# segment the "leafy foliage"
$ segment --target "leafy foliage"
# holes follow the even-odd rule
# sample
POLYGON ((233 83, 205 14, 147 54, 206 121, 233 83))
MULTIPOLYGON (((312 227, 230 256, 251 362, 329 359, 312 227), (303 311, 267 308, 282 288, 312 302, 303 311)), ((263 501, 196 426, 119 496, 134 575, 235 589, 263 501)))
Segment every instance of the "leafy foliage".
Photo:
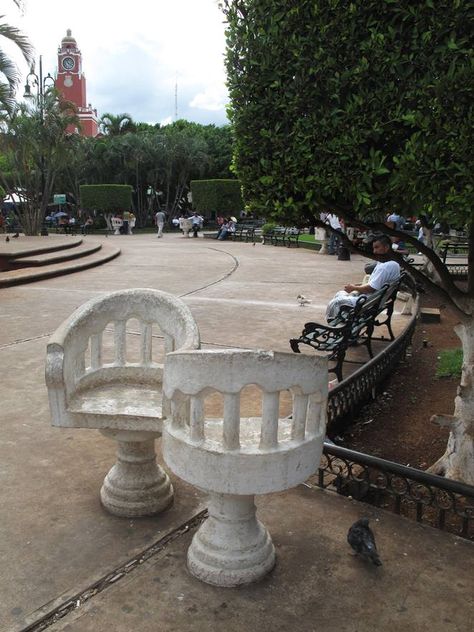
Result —
MULTIPOLYGON (((0 48, 0 108, 10 109, 13 105, 13 99, 15 90, 19 82, 20 76, 16 65, 4 51, 0 48)), ((5 23, 0 23, 0 43, 4 39, 9 41, 15 45, 21 52, 26 62, 31 65, 33 59, 33 48, 25 35, 21 33, 18 29, 5 23)), ((15 3, 20 9, 20 3, 16 0, 15 3)), ((2 21, 3 14, 0 18, 2 21)))
POLYGON ((179 214, 192 178, 229 177, 232 154, 230 127, 217 127, 213 125, 202 125, 181 120, 165 127, 153 126, 140 123, 136 125, 136 131, 109 135, 93 139, 75 137, 75 151, 64 167, 61 177, 61 189, 73 191, 78 199, 80 185, 105 183, 130 184, 134 190, 132 201, 138 225, 143 226, 159 208, 166 210, 171 216, 179 214))
POLYGON ((80 192, 81 206, 88 210, 98 210, 104 212, 118 212, 130 209, 131 205, 132 186, 128 185, 104 184, 102 185, 80 185, 80 192))
POLYGON ((230 114, 236 137, 235 165, 247 201, 263 215, 295 220, 330 208, 344 215, 379 217, 391 208, 406 213, 425 212, 470 223, 473 198, 472 173, 473 83, 472 68, 472 4, 456 0, 413 2, 409 0, 370 0, 363 2, 324 1, 288 3, 284 0, 230 0, 222 3, 228 21, 227 40, 227 71, 231 103, 230 114))
POLYGON ((213 180, 195 180, 191 181, 191 190, 193 198, 193 205, 199 213, 205 216, 214 218, 218 215, 237 215, 244 207, 241 192, 241 187, 239 181, 227 179, 217 179, 213 180))
POLYGON ((6 120, 6 124, 0 134, 0 149, 3 153, 0 180, 8 193, 15 193, 20 196, 23 202, 17 209, 18 218, 26 234, 34 236, 38 233, 52 195, 58 174, 68 159, 72 145, 72 137, 65 132, 69 124, 78 124, 76 113, 71 103, 60 100, 57 91, 51 89, 41 98, 34 100, 32 106, 23 105, 12 108, 6 120))

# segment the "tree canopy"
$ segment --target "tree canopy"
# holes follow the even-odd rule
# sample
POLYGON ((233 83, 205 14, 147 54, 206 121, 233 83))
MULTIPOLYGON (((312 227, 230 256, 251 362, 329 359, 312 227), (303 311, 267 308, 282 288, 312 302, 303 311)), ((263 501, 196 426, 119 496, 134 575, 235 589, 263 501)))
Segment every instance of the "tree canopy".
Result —
POLYGON ((306 1, 289 4, 283 0, 230 0, 222 3, 228 20, 227 41, 227 71, 231 102, 230 115, 236 134, 235 166, 248 202, 262 214, 295 220, 316 215, 320 210, 333 209, 343 215, 378 216, 393 208, 405 213, 429 212, 439 217, 455 217, 460 224, 471 220, 473 156, 472 4, 456 0, 413 2, 409 0, 369 0, 361 3, 338 0, 306 1))
POLYGON ((280 0, 223 0, 222 6, 228 21, 226 62, 231 106, 229 111, 235 134, 235 171, 243 186, 245 202, 256 212, 279 221, 320 224, 319 212, 330 210, 356 226, 379 229, 413 244, 427 259, 424 269, 415 268, 394 251, 390 256, 441 297, 461 320, 455 330, 463 345, 463 370, 453 415, 438 416, 438 421, 451 429, 446 451, 431 470, 474 484, 474 295, 473 152, 473 4, 462 0, 369 0, 348 2, 341 0, 303 0, 295 4, 280 0), (385 226, 381 220, 390 209, 406 214, 429 214, 467 228, 469 248, 468 284, 458 284, 435 251, 411 236, 385 226))

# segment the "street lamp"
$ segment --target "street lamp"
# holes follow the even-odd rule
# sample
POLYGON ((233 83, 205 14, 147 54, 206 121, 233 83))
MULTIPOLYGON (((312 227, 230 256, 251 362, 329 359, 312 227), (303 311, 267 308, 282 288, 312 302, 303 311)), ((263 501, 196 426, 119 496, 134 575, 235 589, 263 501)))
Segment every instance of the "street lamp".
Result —
MULTIPOLYGON (((35 65, 33 64, 28 75, 27 74, 24 94, 24 98, 33 98, 32 87, 36 89, 36 96, 39 109, 41 126, 44 126, 44 99, 46 92, 54 86, 54 78, 48 73, 46 77, 43 78, 42 56, 40 54, 39 59, 39 77, 35 72, 35 65)), ((43 199, 45 188, 45 161, 43 149, 42 148, 40 159, 41 181, 41 195, 43 199)), ((48 232, 44 222, 41 231, 41 236, 47 236, 48 232)))
POLYGON ((31 98, 35 95, 32 94, 32 87, 36 89, 40 108, 41 118, 43 115, 43 104, 44 96, 48 90, 54 86, 54 79, 49 73, 43 79, 42 57, 40 54, 39 59, 39 77, 35 72, 35 65, 33 64, 29 73, 26 78, 24 98, 31 98))

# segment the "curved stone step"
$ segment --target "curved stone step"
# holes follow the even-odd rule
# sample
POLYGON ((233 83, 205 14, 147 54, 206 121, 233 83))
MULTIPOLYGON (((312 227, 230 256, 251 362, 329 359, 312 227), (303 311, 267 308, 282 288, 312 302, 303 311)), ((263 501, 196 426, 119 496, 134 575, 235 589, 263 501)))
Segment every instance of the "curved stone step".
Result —
POLYGON ((119 248, 110 244, 100 243, 100 250, 82 257, 78 260, 74 260, 46 265, 0 272, 0 288, 29 283, 48 278, 59 276, 76 272, 106 263, 118 256, 121 252, 119 248))
POLYGON ((47 265, 80 258, 95 253, 101 249, 101 243, 96 242, 94 243, 81 243, 76 247, 72 248, 68 246, 67 249, 50 251, 34 256, 16 257, 12 263, 17 268, 34 267, 47 265))
POLYGON ((83 238, 80 236, 56 236, 52 235, 47 237, 31 237, 20 235, 17 240, 10 235, 4 235, 3 238, 9 237, 9 243, 0 242, 0 256, 4 256, 12 259, 29 256, 33 256, 77 247, 83 243, 83 238))

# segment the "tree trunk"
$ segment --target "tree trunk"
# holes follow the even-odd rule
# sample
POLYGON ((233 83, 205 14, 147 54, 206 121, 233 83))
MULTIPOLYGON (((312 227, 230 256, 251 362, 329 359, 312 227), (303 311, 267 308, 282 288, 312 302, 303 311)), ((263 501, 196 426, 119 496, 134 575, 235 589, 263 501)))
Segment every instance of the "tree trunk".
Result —
POLYGON ((461 341, 463 353, 463 363, 461 381, 455 400, 454 416, 434 416, 431 420, 442 425, 450 427, 450 433, 445 454, 428 470, 433 473, 474 485, 474 316, 457 325, 454 329, 461 341))

